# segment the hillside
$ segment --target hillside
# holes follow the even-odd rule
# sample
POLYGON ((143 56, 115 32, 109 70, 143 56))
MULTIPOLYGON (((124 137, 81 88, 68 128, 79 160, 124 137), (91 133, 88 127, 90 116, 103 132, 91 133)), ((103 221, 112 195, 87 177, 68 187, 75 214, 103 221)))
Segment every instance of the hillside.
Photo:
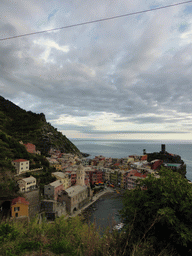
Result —
POLYGON ((159 151, 161 152, 157 152, 149 153, 147 155, 147 161, 150 162, 157 159, 163 160, 164 163, 170 163, 177 164, 181 164, 181 166, 174 171, 176 171, 182 175, 184 177, 186 177, 186 166, 184 162, 179 155, 171 154, 166 151, 159 151))
POLYGON ((74 153, 80 155, 80 152, 76 146, 60 132, 50 124, 46 120, 45 116, 42 112, 41 114, 36 114, 30 111, 26 111, 22 109, 16 105, 0 96, 0 131, 10 136, 18 142, 22 140, 24 144, 28 142, 35 144, 37 149, 41 151, 45 155, 47 154, 50 148, 58 149, 62 152, 69 153, 74 153))
POLYGON ((54 128, 51 124, 47 123, 44 114, 35 114, 30 111, 26 111, 0 96, 0 197, 9 197, 16 196, 18 192, 18 188, 14 180, 14 176, 16 171, 11 162, 14 159, 22 158, 30 160, 30 167, 33 169, 43 167, 43 173, 37 180, 39 185, 40 182, 42 186, 45 183, 44 178, 48 182, 52 181, 51 172, 48 161, 45 158, 50 148, 58 149, 62 152, 71 153, 81 155, 80 151, 76 147, 72 142, 54 128), (24 143, 30 142, 36 145, 36 149, 42 151, 40 156, 28 153, 24 145, 20 144, 20 140, 24 143))

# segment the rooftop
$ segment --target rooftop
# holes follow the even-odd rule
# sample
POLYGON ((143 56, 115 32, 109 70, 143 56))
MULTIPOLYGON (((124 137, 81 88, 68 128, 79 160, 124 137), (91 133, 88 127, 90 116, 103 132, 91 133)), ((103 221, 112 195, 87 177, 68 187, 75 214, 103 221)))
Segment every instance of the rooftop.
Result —
POLYGON ((65 178, 66 176, 67 175, 62 172, 53 172, 52 175, 57 176, 61 178, 65 178))
POLYGON ((25 162, 30 160, 22 159, 15 159, 17 160, 13 160, 13 162, 25 162))
POLYGON ((12 201, 11 205, 15 205, 17 203, 25 204, 29 205, 29 202, 27 201, 26 200, 24 197, 16 197, 18 198, 14 198, 12 201))
POLYGON ((60 180, 56 180, 58 181, 55 181, 49 184, 50 185, 54 187, 57 187, 63 184, 62 183, 60 180))
POLYGON ((85 191, 86 189, 87 191, 87 187, 85 186, 75 185, 77 186, 73 186, 65 190, 70 198, 71 197, 72 197, 80 193, 81 192, 85 191))
POLYGON ((23 181, 28 182, 36 180, 37 179, 32 176, 29 177, 21 179, 23 181))

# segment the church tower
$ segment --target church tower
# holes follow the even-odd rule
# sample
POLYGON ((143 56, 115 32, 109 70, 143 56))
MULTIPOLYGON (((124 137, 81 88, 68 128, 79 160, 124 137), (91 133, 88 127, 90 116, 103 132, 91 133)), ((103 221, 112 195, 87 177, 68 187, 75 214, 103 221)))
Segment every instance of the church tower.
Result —
POLYGON ((85 172, 83 166, 80 164, 77 169, 76 174, 76 185, 86 186, 85 185, 85 172))

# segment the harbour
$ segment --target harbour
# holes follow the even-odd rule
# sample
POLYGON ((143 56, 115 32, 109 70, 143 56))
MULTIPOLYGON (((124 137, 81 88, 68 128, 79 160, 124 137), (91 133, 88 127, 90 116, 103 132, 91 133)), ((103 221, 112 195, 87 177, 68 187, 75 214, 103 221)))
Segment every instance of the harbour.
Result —
POLYGON ((121 218, 119 212, 123 207, 123 203, 122 200, 123 198, 121 194, 116 193, 116 191, 110 188, 107 188, 111 190, 111 192, 106 193, 99 197, 93 204, 88 207, 83 211, 82 210, 82 215, 84 219, 84 221, 90 224, 94 223, 97 229, 101 234, 104 233, 105 229, 109 228, 110 231, 117 225, 121 223, 121 218))

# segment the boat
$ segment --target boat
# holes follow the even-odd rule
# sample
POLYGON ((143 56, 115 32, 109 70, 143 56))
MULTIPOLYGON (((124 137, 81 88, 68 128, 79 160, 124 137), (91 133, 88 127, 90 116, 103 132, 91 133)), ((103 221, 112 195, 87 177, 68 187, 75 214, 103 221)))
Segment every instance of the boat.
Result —
POLYGON ((124 224, 125 223, 120 223, 116 225, 113 227, 113 230, 121 230, 123 228, 124 224))

